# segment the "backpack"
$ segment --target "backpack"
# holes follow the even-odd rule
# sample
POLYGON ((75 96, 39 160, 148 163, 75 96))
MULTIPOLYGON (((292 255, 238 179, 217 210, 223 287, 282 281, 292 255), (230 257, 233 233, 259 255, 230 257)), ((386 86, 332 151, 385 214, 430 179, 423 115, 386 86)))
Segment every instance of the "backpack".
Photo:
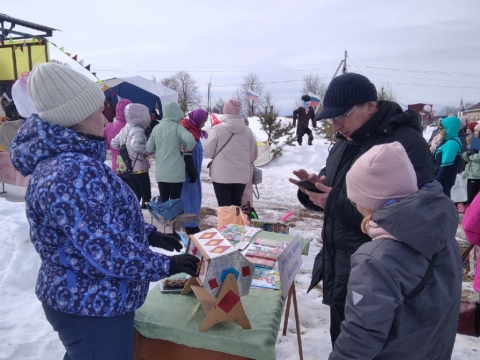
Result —
POLYGON ((133 169, 132 162, 129 156, 126 144, 124 144, 120 146, 120 148, 119 153, 117 157, 117 175, 121 178, 127 178, 132 173, 133 169))

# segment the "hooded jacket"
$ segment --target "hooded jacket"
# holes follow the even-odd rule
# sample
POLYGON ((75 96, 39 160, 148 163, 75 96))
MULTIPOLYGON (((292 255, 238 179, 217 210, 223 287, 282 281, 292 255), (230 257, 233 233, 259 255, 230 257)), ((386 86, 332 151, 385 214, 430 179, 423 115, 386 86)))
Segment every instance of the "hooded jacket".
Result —
POLYGON ((163 119, 153 130, 146 147, 147 151, 151 153, 155 153, 156 173, 156 182, 179 183, 184 182, 186 177, 184 160, 182 156, 182 151, 190 151, 195 147, 196 142, 192 134, 179 123, 185 117, 179 106, 176 103, 170 102, 163 105, 163 119))
MULTIPOLYGON (((479 247, 480 247, 480 229, 479 225, 480 223, 480 195, 477 194, 474 199, 466 210, 464 216, 462 220, 462 224, 465 235, 467 241, 479 247)), ((480 292, 480 261, 477 259, 477 265, 474 279, 473 284, 473 288, 475 292, 480 292)))
POLYGON ((442 145, 438 147, 434 157, 435 159, 435 179, 442 184, 445 193, 449 195, 450 190, 455 183, 458 167, 462 158, 462 146, 458 135, 461 123, 459 118, 455 117, 448 117, 442 120, 442 125, 446 132, 444 140, 442 145))
POLYGON ((332 188, 327 200, 325 210, 312 203, 306 195, 299 191, 298 196, 300 201, 306 208, 318 211, 324 210, 324 219, 322 233, 323 247, 315 260, 310 289, 323 279, 323 303, 330 305, 345 302, 347 284, 350 271, 350 256, 363 244, 371 240, 369 236, 363 233, 360 228, 363 217, 351 203, 348 199, 346 193, 346 174, 355 161, 373 146, 398 141, 403 145, 413 165, 417 178, 418 187, 433 180, 433 166, 430 152, 427 144, 422 135, 421 123, 416 112, 412 110, 403 111, 398 104, 387 101, 378 101, 378 112, 366 123, 352 134, 352 142, 340 135, 329 153, 326 165, 319 175, 326 175, 326 185, 332 188))
POLYGON ((247 184, 251 179, 251 165, 255 159, 256 141, 250 128, 246 126, 240 115, 232 115, 223 115, 221 123, 213 127, 210 133, 205 146, 205 155, 211 158, 215 157, 212 162, 211 167, 211 177, 213 182, 228 184, 236 183, 241 184, 247 184), (233 133, 233 136, 229 139, 233 133))
POLYGON ((398 240, 384 238, 376 239, 361 246, 353 255, 351 261, 352 266, 348 289, 344 321, 329 360, 361 359, 392 360, 450 359, 455 341, 458 319, 462 285, 462 268, 460 252, 455 237, 458 225, 458 213, 452 201, 443 194, 441 186, 437 181, 426 185, 418 191, 399 201, 380 209, 373 214, 372 220, 398 240), (430 261, 434 261, 432 273, 421 292, 416 295, 408 296, 421 282, 426 275, 430 261))
POLYGON ((105 127, 103 133, 104 136, 107 140, 107 145, 109 150, 111 150, 112 158, 112 169, 117 173, 116 166, 118 154, 118 150, 113 149, 111 146, 111 141, 117 136, 120 131, 126 124, 126 120, 124 112, 126 106, 132 102, 127 99, 121 99, 118 103, 116 107, 116 116, 113 123, 108 123, 105 127))
POLYGON ((147 141, 144 129, 150 124, 150 117, 140 118, 137 116, 133 116, 127 109, 125 112, 126 126, 122 128, 117 136, 111 141, 111 147, 116 150, 120 150, 121 145, 126 144, 128 153, 133 165, 132 173, 148 171, 150 167, 148 159, 148 153, 146 150, 146 145, 147 141))
POLYGON ((169 275, 170 257, 149 250, 148 237, 155 227, 145 222, 139 204, 133 191, 105 163, 106 141, 94 140, 62 126, 42 121, 36 114, 28 119, 19 130, 12 144, 11 157, 14 167, 25 176, 32 175, 26 193, 26 212, 30 227, 30 238, 41 258, 41 263, 36 286, 36 292, 38 299, 59 312, 85 316, 114 316, 133 311, 143 304, 151 281, 157 281, 169 275))

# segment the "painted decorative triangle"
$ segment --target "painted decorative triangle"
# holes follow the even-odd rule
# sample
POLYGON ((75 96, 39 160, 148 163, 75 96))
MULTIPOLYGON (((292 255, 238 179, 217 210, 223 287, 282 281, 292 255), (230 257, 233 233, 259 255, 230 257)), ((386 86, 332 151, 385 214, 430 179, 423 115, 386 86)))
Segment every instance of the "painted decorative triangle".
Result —
POLYGON ((355 305, 360 301, 363 299, 363 295, 360 294, 354 291, 352 291, 353 300, 353 304, 355 305))

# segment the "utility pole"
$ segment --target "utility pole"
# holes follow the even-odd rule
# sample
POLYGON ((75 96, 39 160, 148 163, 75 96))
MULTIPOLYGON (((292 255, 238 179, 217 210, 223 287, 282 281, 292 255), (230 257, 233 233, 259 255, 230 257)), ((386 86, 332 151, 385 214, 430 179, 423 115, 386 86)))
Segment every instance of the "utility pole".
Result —
POLYGON ((207 104, 207 110, 210 114, 211 110, 211 93, 210 93, 212 76, 211 77, 210 82, 206 85, 208 85, 208 92, 207 99, 208 97, 207 104))
POLYGON ((343 74, 346 74, 347 72, 346 62, 347 60, 347 50, 345 49, 343 64, 343 68, 342 70, 343 74))

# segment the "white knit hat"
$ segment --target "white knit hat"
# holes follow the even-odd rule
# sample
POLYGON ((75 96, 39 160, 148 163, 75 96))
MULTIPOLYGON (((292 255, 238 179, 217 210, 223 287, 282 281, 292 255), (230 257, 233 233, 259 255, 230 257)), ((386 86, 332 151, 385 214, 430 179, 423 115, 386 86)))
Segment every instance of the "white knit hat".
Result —
POLYGON ((392 200, 398 200, 404 198, 418 190, 416 174, 413 167, 403 146, 398 142, 394 142, 375 146, 358 158, 347 173, 346 178, 347 192, 347 196, 350 200, 363 208, 375 211, 384 206, 387 201, 392 200))
POLYGON ((85 76, 67 66, 51 63, 43 63, 35 65, 28 79, 28 92, 38 112, 39 117, 44 121, 68 127, 78 124, 89 117, 103 105, 105 97, 102 91, 96 83, 90 80, 85 76))

